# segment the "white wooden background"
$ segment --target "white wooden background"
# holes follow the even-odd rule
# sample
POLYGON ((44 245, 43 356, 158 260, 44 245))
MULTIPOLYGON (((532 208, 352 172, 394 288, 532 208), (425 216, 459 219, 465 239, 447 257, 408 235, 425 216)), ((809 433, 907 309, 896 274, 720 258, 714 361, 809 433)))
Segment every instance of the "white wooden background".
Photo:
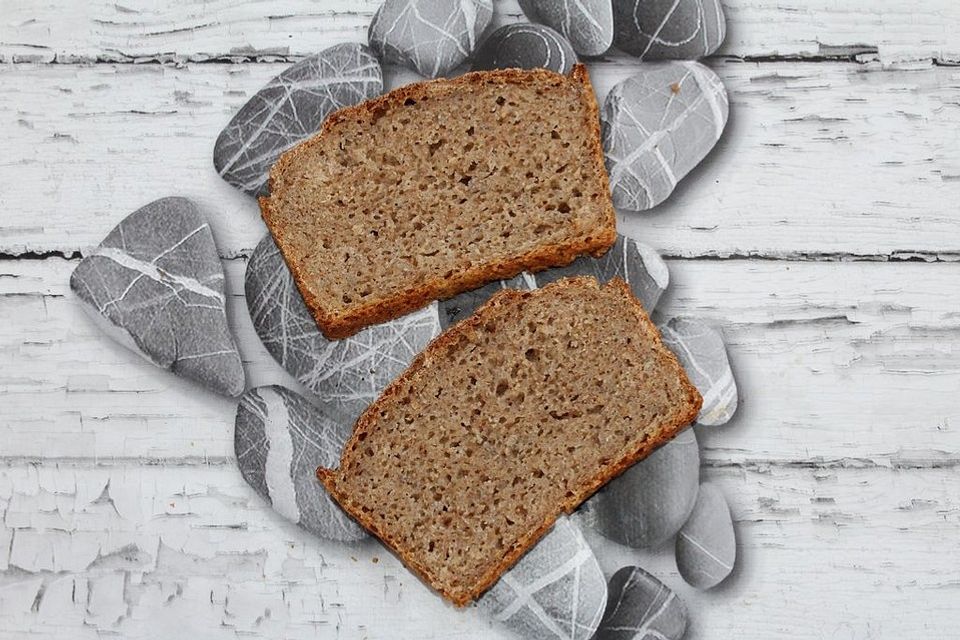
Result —
MULTIPOLYGON (((720 482, 731 503, 739 538, 737 571, 720 589, 700 594, 682 585, 668 548, 647 555, 591 537, 607 573, 630 561, 649 568, 677 589, 692 611, 689 638, 949 638, 960 630, 960 100, 960 2, 947 0, 726 0, 729 39, 710 63, 729 87, 732 117, 714 154, 654 214, 621 219, 621 225, 668 255, 673 283, 663 309, 708 318, 724 331, 741 391, 741 410, 730 425, 699 431, 706 478, 720 482)), ((80 313, 66 283, 83 250, 96 244, 126 213, 157 197, 179 193, 199 200, 211 219, 226 268, 232 315, 251 385, 280 382, 295 387, 258 344, 241 297, 245 258, 264 231, 254 203, 217 178, 210 159, 215 136, 244 101, 291 60, 341 41, 362 41, 377 1, 253 0, 0 0, 0 563, 0 638, 144 637, 443 638, 507 637, 475 611, 458 611, 440 602, 374 542, 354 549, 317 541, 273 514, 241 480, 231 449, 235 403, 206 393, 152 367, 102 336, 80 313)), ((629 58, 613 57, 590 65, 600 95, 632 71, 629 58)), ((497 23, 516 20, 519 10, 512 0, 497 2, 497 23)), ((411 79, 391 71, 390 86, 411 79)))

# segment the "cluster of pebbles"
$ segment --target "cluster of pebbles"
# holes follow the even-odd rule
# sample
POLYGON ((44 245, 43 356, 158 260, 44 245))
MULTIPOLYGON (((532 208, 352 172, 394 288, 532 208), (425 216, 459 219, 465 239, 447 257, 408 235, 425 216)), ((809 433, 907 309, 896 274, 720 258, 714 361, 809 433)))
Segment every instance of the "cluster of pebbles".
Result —
MULTIPOLYGON (((312 534, 338 544, 354 544, 367 538, 365 531, 345 515, 314 479, 315 467, 335 465, 356 417, 432 338, 471 313, 500 288, 534 288, 569 275, 593 275, 602 282, 618 276, 628 282, 705 399, 696 425, 608 484, 571 517, 565 517, 478 602, 479 607, 527 638, 681 638, 687 625, 687 610, 672 589, 640 567, 626 565, 606 580, 580 527, 590 527, 617 544, 654 551, 672 543, 680 577, 696 589, 711 589, 731 574, 737 554, 731 512, 718 486, 701 481, 696 430, 724 425, 737 409, 738 393, 721 334, 695 318, 662 318, 655 309, 670 282, 667 265, 654 249, 623 235, 602 258, 584 257, 567 266, 493 283, 337 341, 329 341, 318 331, 271 236, 263 237, 248 261, 245 282, 246 302, 255 330, 273 358, 312 393, 309 398, 280 386, 246 390, 242 362, 227 321, 223 270, 210 229, 201 210, 187 198, 171 197, 155 201, 130 214, 76 267, 70 286, 92 318, 113 337, 153 363, 218 393, 240 398, 235 423, 235 450, 243 478, 280 514, 312 534)), ((342 43, 297 62, 268 83, 247 102, 220 133, 213 150, 214 166, 224 180, 250 195, 264 194, 268 169, 283 152, 316 132, 330 113, 384 92, 382 64, 402 65, 431 78, 467 69, 544 67, 565 74, 582 57, 602 56, 614 47, 636 58, 635 72, 611 89, 601 109, 601 127, 614 204, 622 212, 638 212, 657 206, 712 149, 725 127, 729 105, 721 80, 697 59, 715 52, 726 34, 723 12, 718 0, 520 0, 529 21, 490 29, 492 0, 385 0, 370 24, 367 44, 342 43)))

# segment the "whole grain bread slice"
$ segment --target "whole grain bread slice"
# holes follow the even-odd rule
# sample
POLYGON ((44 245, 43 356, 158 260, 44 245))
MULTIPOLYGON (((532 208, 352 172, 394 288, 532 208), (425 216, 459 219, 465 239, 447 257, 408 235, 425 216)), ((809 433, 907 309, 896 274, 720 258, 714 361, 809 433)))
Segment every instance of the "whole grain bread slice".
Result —
POLYGON ((702 399, 626 284, 618 278, 601 287, 593 277, 566 278, 535 291, 506 290, 495 295, 473 315, 437 337, 359 418, 337 469, 319 468, 317 477, 347 513, 378 537, 430 586, 459 606, 478 597, 547 531, 561 512, 570 512, 598 488, 675 435, 698 415, 702 399))
POLYGON ((596 100, 585 66, 579 65, 567 76, 542 69, 485 71, 405 86, 378 98, 336 112, 326 120, 319 134, 286 152, 270 171, 269 196, 260 199, 261 211, 321 331, 329 338, 347 337, 363 327, 402 315, 430 302, 529 270, 565 265, 582 254, 601 255, 615 240, 615 219, 603 157, 596 100))

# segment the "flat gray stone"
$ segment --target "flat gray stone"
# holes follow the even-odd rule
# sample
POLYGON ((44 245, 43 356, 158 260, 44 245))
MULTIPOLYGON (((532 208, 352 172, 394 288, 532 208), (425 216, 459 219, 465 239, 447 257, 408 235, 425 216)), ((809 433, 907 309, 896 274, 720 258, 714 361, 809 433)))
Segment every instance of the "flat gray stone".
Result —
POLYGON ((676 541, 676 559, 679 572, 687 583, 699 589, 709 589, 719 584, 732 572, 736 558, 736 538, 728 505, 722 493, 717 486, 711 483, 705 483, 701 486, 694 510, 689 519, 680 531, 676 541))
POLYGON ((328 115, 341 108, 358 103, 381 94, 383 90, 381 67, 369 47, 356 43, 344 43, 328 48, 293 65, 272 80, 252 97, 231 120, 218 137, 214 149, 214 166, 224 180, 241 190, 254 195, 264 192, 269 169, 283 152, 317 132, 328 115))
POLYGON ((284 369, 319 396, 340 423, 352 426, 358 416, 441 330, 436 304, 391 321, 367 328, 346 339, 331 341, 325 338, 316 326, 272 237, 268 234, 256 247, 249 261, 245 277, 246 302, 255 329, 267 349, 284 369))
POLYGON ((674 536, 688 519, 696 501, 699 483, 699 452, 693 429, 688 428, 675 438, 610 482, 583 505, 591 512, 586 521, 591 522, 601 534, 621 544, 638 548, 656 548, 674 536))
POLYGON ((615 244, 600 258, 585 256, 578 258, 568 266, 549 269, 535 274, 538 286, 544 286, 561 278, 582 275, 593 276, 602 284, 615 277, 619 277, 629 284, 633 293, 640 301, 648 314, 652 313, 661 295, 669 285, 669 272, 666 264, 653 248, 625 236, 618 234, 615 244))
POLYGON ((345 514, 317 480, 315 473, 318 466, 333 467, 338 466, 343 445, 350 436, 352 425, 339 422, 320 408, 313 406, 303 397, 281 386, 266 386, 249 390, 242 397, 238 406, 235 425, 235 450, 240 470, 245 480, 284 518, 325 539, 348 542, 367 538, 366 531, 345 514))
POLYGON ((533 22, 545 24, 559 32, 567 38, 576 52, 586 56, 599 56, 606 52, 612 44, 614 35, 614 22, 611 0, 519 0, 519 4, 527 17, 533 22))
POLYGON ((602 135, 614 204, 619 210, 640 211, 652 208, 666 199, 679 181, 691 171, 711 150, 719 139, 728 118, 728 98, 722 83, 710 69, 696 62, 656 62, 642 65, 641 71, 613 87, 607 97, 601 111, 602 135))
POLYGON ((492 0, 386 0, 374 16, 369 28, 368 37, 370 45, 384 63, 399 64, 413 69, 424 76, 437 77, 447 74, 466 60, 476 50, 480 37, 493 15, 492 0))
POLYGON ((732 418, 738 407, 738 392, 723 340, 719 332, 697 319, 676 317, 659 326, 664 344, 674 352, 690 378, 703 397, 703 405, 697 419, 698 424, 711 426, 724 424, 732 418))
POLYGON ((673 59, 691 60, 710 55, 718 49, 726 36, 726 24, 723 10, 720 0, 613 0, 613 8, 615 32, 614 43, 616 47, 643 60, 673 59))
POLYGON ((92 253, 81 260, 70 279, 71 288, 95 322, 113 338, 156 365, 222 394, 238 396, 244 389, 244 372, 237 347, 228 325, 225 310, 224 274, 211 231, 196 205, 186 198, 168 197, 149 203, 122 220, 92 253))
POLYGON ((526 23, 515 23, 500 27, 485 39, 473 60, 472 70, 480 70, 514 68, 530 69, 542 67, 563 74, 568 74, 578 59, 569 41, 556 31, 545 25, 526 23))
POLYGON ((550 531, 487 591, 478 601, 479 608, 505 624, 522 638, 533 640, 556 638, 568 640, 585 640, 592 637, 600 622, 607 600, 607 587, 597 560, 578 527, 567 516, 561 516, 550 531))
POLYGON ((608 585, 608 600, 606 610, 594 640, 680 640, 685 633, 687 622, 687 609, 677 595, 654 576, 639 567, 627 566, 618 570, 612 577, 608 585))

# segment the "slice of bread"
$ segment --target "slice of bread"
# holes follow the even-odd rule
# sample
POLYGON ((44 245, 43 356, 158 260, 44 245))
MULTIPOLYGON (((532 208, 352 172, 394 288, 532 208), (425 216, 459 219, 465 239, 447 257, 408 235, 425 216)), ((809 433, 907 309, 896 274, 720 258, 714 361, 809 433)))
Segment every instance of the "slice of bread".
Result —
POLYGON ((696 418, 701 405, 700 396, 626 284, 618 278, 601 287, 593 277, 567 278, 534 291, 506 290, 495 295, 473 315, 437 337, 359 418, 337 470, 318 468, 318 477, 333 497, 352 516, 398 554, 402 561, 445 597, 462 606, 481 594, 547 531, 561 512, 570 512, 602 485, 667 441, 696 418))
POLYGON ((347 337, 367 325, 389 320, 439 299, 529 270, 565 265, 581 254, 601 255, 615 240, 615 219, 601 145, 596 100, 585 68, 578 65, 568 77, 542 69, 486 71, 405 86, 373 100, 340 110, 327 119, 318 135, 286 152, 270 171, 269 196, 260 199, 261 212, 322 332, 329 338, 347 337))

